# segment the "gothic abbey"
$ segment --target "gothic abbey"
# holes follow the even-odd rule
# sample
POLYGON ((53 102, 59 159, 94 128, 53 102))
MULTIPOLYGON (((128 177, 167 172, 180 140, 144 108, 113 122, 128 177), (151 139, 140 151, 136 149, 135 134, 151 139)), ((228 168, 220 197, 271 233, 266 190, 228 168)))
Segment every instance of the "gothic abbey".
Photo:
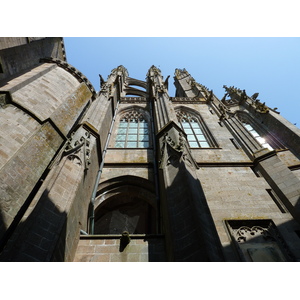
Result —
POLYGON ((257 98, 259 94, 247 95, 245 90, 224 86, 224 97, 220 100, 206 87, 196 82, 187 70, 176 69, 174 74, 175 98, 168 95, 169 76, 165 80, 160 69, 154 66, 145 71, 146 80, 132 79, 124 65, 114 68, 106 80, 100 76, 101 88, 97 93, 87 78, 66 60, 63 38, 0 38, 0 261, 112 261, 176 261, 204 262, 243 261, 300 261, 300 130, 282 117, 279 113, 257 98))

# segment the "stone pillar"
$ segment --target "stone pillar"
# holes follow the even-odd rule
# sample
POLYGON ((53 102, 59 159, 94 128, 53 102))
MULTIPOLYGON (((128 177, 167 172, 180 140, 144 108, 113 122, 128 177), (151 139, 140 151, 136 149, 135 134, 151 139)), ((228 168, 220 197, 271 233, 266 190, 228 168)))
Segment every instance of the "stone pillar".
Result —
POLYGON ((160 183, 162 187, 162 210, 163 226, 166 237, 166 243, 167 253, 169 261, 223 261, 223 256, 218 235, 199 180, 196 174, 197 165, 194 160, 187 145, 185 133, 172 121, 158 133, 159 145, 161 150, 160 157, 160 183))
POLYGON ((296 220, 300 223, 300 180, 277 155, 275 150, 262 155, 257 154, 257 157, 255 161, 257 168, 271 187, 279 197, 282 202, 296 220))
POLYGON ((50 165, 73 129, 79 122, 80 118, 86 111, 94 95, 93 90, 87 81, 80 77, 78 71, 65 62, 54 59, 50 59, 31 70, 12 79, 0 88, 0 94, 5 96, 0 113, 0 123, 1 127, 0 140, 4 146, 0 153, 0 175, 1 179, 0 188, 0 249, 4 246, 9 236, 17 225, 41 184, 41 180, 46 173, 50 165))
POLYGON ((73 260, 79 239, 79 233, 81 229, 86 230, 88 205, 93 186, 91 184, 96 176, 99 164, 98 145, 97 141, 98 137, 85 126, 80 126, 74 133, 64 150, 57 158, 42 185, 26 211, 19 224, 0 256, 0 261, 71 261, 73 260))
POLYGON ((153 107, 156 122, 157 130, 159 130, 167 124, 171 120, 176 120, 176 115, 174 109, 171 104, 169 98, 167 87, 167 83, 163 81, 163 78, 159 69, 153 66, 149 70, 147 76, 148 76, 149 90, 150 97, 152 98, 154 104, 153 107))

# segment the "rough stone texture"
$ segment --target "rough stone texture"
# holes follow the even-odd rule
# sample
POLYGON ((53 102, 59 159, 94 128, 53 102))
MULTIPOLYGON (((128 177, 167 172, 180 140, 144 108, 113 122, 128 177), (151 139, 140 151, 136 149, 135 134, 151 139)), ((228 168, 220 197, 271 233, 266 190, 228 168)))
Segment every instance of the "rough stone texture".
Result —
POLYGON ((280 160, 288 167, 299 166, 300 164, 300 160, 289 150, 282 150, 284 151, 277 152, 277 155, 280 160))
POLYGON ((116 149, 109 149, 108 153, 107 153, 105 162, 111 164, 116 164, 120 163, 127 164, 125 163, 136 164, 144 164, 151 163, 153 160, 153 153, 152 149, 138 149, 134 151, 130 149, 120 149, 114 148, 116 149))
POLYGON ((293 153, 295 155, 300 159, 300 129, 298 128, 280 115, 271 111, 268 114, 264 115, 264 117, 262 121, 263 122, 265 126, 267 126, 271 133, 272 133, 282 141, 284 142, 284 143, 293 153))
POLYGON ((164 240, 160 238, 134 238, 132 237, 130 242, 123 251, 120 251, 120 239, 95 238, 91 239, 82 237, 79 242, 74 261, 77 262, 150 262, 154 262, 165 261, 164 240))
POLYGON ((21 147, 39 128, 40 124, 30 116, 25 114, 22 110, 12 105, 7 105, 5 108, 0 110, 0 125, 1 129, 0 134, 0 142, 1 146, 0 155, 0 169, 6 164, 21 147))
POLYGON ((293 216, 299 221, 300 219, 300 182, 298 178, 294 174, 277 156, 278 155, 274 155, 258 163, 258 168, 264 176, 270 185, 280 197, 293 216))
POLYGON ((0 60, 2 67, 4 73, 0 73, 0 86, 2 81, 8 80, 12 77, 22 72, 27 71, 31 68, 39 64, 40 58, 46 57, 50 57, 59 58, 65 60, 65 51, 62 39, 57 37, 50 38, 0 38, 0 60))
POLYGON ((293 171, 293 172, 298 178, 300 181, 300 169, 296 170, 293 171))
POLYGON ((101 81, 101 90, 97 95, 86 78, 77 70, 65 62, 61 39, 26 40, 14 38, 0 43, 0 129, 0 260, 5 261, 221 261, 242 261, 226 221, 239 221, 258 225, 267 220, 273 223, 287 246, 289 260, 300 261, 300 176, 299 131, 294 126, 242 91, 234 87, 226 88, 226 96, 220 101, 213 93, 193 79, 186 70, 175 69, 176 97, 170 98, 160 70, 154 66, 149 69, 145 82, 131 78, 123 65, 113 69, 106 82, 101 81), (126 113, 145 118, 151 128, 149 149, 126 149, 114 148, 117 129, 120 121, 126 113), (195 116, 204 122, 204 127, 213 142, 210 148, 189 148, 186 137, 176 117, 178 110, 195 116), (273 151, 263 147, 242 124, 244 118, 274 144, 273 151), (110 236, 110 231, 116 232, 122 228, 130 228, 131 242, 120 252, 120 236, 110 236), (102 236, 79 234, 86 232, 93 233, 93 219, 102 236), (39 60, 46 53, 54 58, 39 60), (138 237, 141 227, 147 234, 138 237))
POLYGON ((58 149, 63 140, 60 136, 49 123, 46 123, 38 129, 35 134, 22 145, 11 159, 4 165, 0 171, 0 175, 2 179, 0 193, 2 217, 3 218, 1 226, 1 237, 20 209, 43 173, 58 149))
POLYGON ((153 181, 153 168, 149 167, 141 167, 132 165, 128 164, 130 165, 116 166, 106 167, 104 168, 102 173, 101 180, 103 182, 112 178, 122 176, 128 175, 129 176, 138 176, 138 177, 147 179, 151 181, 153 181))
POLYGON ((73 259, 79 238, 79 233, 80 229, 86 229, 87 210, 90 197, 93 187, 93 181, 97 171, 98 159, 96 143, 96 139, 92 137, 90 141, 91 155, 91 160, 95 163, 90 166, 89 170, 84 171, 84 153, 81 151, 75 155, 70 155, 62 159, 59 164, 53 168, 23 217, 18 228, 11 239, 1 257, 1 261, 72 261, 73 259))
POLYGON ((44 37, 7 37, 3 38, 0 38, 0 50, 5 49, 27 44, 33 41, 44 39, 44 37))
POLYGON ((91 93, 83 83, 81 84, 66 71, 48 64, 43 64, 30 72, 7 83, 1 90, 11 92, 12 103, 4 106, 0 112, 2 125, 0 139, 1 146, 0 171, 2 177, 1 188, 1 199, 0 203, 2 211, 1 237, 10 225, 31 192, 63 142, 62 134, 67 136, 70 130, 78 121, 79 117, 90 98, 91 93))
POLYGON ((28 38, 24 37, 7 37, 5 38, 1 38, 0 41, 0 50, 17 46, 27 44, 28 42, 28 38))
MULTIPOLYGON (((68 97, 73 96, 74 90, 78 88, 80 84, 74 77, 64 70, 56 66, 55 68, 43 76, 38 78, 12 94, 14 102, 15 102, 34 114, 39 120, 43 121, 50 117, 59 107, 63 103, 65 106, 65 101, 68 97), (39 92, 43 90, 42 94, 39 92)), ((9 90, 9 87, 4 86, 3 89, 9 90)), ((41 66, 37 68, 44 68, 44 66, 41 66)), ((46 65, 45 67, 50 67, 46 65)))

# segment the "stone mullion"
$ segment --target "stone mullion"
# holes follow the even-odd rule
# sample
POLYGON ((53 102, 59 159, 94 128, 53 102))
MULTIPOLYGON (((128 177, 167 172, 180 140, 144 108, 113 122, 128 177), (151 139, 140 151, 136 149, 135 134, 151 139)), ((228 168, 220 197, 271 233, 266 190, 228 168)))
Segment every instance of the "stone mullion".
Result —
POLYGON ((246 129, 243 125, 238 123, 235 118, 229 118, 227 119, 223 119, 223 121, 226 126, 233 136, 237 139, 241 146, 245 146, 243 148, 247 155, 251 157, 253 160, 253 153, 262 149, 264 149, 262 147, 257 141, 246 129))
POLYGON ((158 100, 160 104, 160 109, 162 117, 162 127, 167 124, 170 119, 169 118, 166 107, 165 106, 165 100, 162 94, 159 93, 158 96, 158 100))
POLYGON ((159 131, 163 126, 163 123, 161 110, 160 107, 160 103, 155 97, 154 100, 154 104, 155 112, 154 112, 156 116, 157 122, 157 126, 159 131))

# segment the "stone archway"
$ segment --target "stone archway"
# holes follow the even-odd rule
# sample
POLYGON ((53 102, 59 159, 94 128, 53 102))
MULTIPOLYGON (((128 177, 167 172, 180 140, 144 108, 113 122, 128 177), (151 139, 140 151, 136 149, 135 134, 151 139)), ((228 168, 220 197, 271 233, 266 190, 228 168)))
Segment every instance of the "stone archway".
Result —
POLYGON ((116 178, 102 184, 97 197, 97 205, 95 211, 95 234, 120 234, 124 231, 127 231, 131 234, 143 234, 156 233, 157 213, 155 201, 155 194, 152 189, 152 185, 147 180, 132 176, 124 176, 121 178, 116 178))

